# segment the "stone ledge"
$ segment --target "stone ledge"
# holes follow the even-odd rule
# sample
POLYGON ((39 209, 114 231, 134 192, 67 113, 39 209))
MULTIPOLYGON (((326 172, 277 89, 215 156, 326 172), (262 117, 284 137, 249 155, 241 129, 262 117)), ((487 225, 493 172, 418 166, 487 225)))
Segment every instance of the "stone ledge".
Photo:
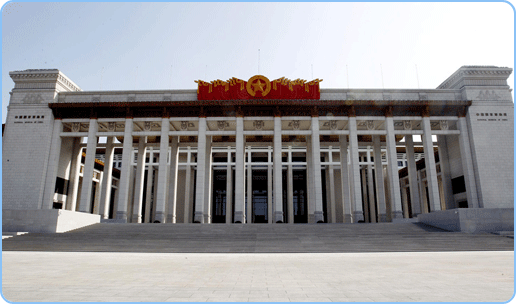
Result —
POLYGON ((419 222, 432 226, 451 231, 456 231, 470 233, 478 233, 504 231, 514 231, 514 208, 457 208, 459 209, 454 209, 439 211, 418 215, 419 222))
POLYGON ((97 223, 100 223, 100 215, 56 209, 34 209, 24 210, 2 209, 2 228, 3 232, 10 232, 23 231, 37 233, 60 233, 69 231, 97 223))

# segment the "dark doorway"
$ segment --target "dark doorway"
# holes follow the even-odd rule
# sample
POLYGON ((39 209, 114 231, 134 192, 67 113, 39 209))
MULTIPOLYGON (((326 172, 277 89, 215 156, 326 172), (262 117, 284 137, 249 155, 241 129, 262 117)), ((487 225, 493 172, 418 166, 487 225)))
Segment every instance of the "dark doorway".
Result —
POLYGON ((268 194, 267 190, 268 186, 268 179, 266 170, 252 170, 252 203, 253 207, 252 214, 252 223, 268 223, 268 194))
POLYGON ((294 223, 308 223, 307 193, 306 170, 293 170, 293 199, 294 219, 294 223))
POLYGON ((226 170, 213 170, 213 198, 212 203, 213 201, 212 214, 212 223, 226 223, 226 190, 227 182, 226 184, 227 174, 226 170))

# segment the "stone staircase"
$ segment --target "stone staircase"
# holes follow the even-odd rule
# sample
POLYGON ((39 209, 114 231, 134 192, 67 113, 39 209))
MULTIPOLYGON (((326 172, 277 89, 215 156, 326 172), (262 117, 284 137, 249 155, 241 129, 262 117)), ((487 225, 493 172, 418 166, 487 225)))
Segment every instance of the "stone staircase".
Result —
POLYGON ((514 247, 514 239, 489 233, 481 234, 469 234, 458 232, 450 232, 419 223, 335 224, 279 224, 269 225, 263 224, 241 225, 212 224, 208 225, 190 224, 125 224, 101 223, 63 233, 51 234, 32 233, 2 240, 3 251, 62 251, 75 252, 79 251, 98 252, 157 252, 168 253, 179 252, 202 253, 275 253, 314 252, 324 253, 339 252, 391 252, 446 251, 512 251, 514 247))

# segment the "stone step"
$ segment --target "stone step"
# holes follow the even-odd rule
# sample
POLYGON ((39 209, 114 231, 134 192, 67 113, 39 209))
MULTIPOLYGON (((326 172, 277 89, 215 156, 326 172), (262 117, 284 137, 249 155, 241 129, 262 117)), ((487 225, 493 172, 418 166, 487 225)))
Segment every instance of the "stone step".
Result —
POLYGON ((3 250, 12 251, 70 251, 113 252, 221 252, 262 253, 317 252, 386 252, 488 250, 513 250, 513 239, 492 234, 468 234, 457 232, 450 232, 419 223, 335 224, 277 224, 273 225, 261 224, 241 225, 211 224, 207 225, 191 224, 126 224, 100 223, 65 233, 51 234, 33 233, 3 240, 3 250))

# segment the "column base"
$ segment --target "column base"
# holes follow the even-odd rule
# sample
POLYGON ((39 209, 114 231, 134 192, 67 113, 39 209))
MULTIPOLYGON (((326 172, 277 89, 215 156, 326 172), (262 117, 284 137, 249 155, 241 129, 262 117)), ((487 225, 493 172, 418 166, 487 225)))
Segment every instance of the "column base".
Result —
POLYGON ((153 223, 164 223, 165 221, 166 216, 163 212, 157 211, 156 212, 155 217, 153 221, 153 223))
POLYGON ((116 215, 116 219, 119 220, 126 222, 127 222, 127 212, 119 211, 117 211, 116 215))
POLYGON ((344 217, 344 223, 351 223, 352 221, 352 219, 351 214, 345 214, 344 217))
POLYGON ((364 221, 364 219, 363 212, 359 211, 354 211, 353 214, 353 223, 365 222, 364 221))
POLYGON ((315 223, 324 223, 324 216, 322 211, 315 211, 314 216, 315 223))
POLYGON ((392 219, 403 218, 403 214, 402 211, 391 211, 391 221, 392 219))
POLYGON ((312 224, 317 222, 315 220, 315 215, 313 214, 308 214, 308 223, 312 224))
POLYGON ((279 211, 276 211, 274 215, 274 222, 277 223, 284 223, 284 219, 283 212, 279 211))
POLYGON ((141 215, 133 215, 132 218, 132 223, 142 223, 142 219, 141 215))
POLYGON ((167 218, 166 222, 169 223, 176 223, 176 216, 170 215, 168 215, 167 218))
POLYGON ((238 223, 240 224, 245 222, 245 217, 243 212, 241 211, 235 211, 234 216, 234 223, 238 223))
POLYGON ((211 223, 211 216, 207 215, 209 214, 204 214, 204 223, 211 223))
POLYGON ((204 217, 202 212, 198 211, 196 211, 194 215, 194 223, 204 223, 204 217))

